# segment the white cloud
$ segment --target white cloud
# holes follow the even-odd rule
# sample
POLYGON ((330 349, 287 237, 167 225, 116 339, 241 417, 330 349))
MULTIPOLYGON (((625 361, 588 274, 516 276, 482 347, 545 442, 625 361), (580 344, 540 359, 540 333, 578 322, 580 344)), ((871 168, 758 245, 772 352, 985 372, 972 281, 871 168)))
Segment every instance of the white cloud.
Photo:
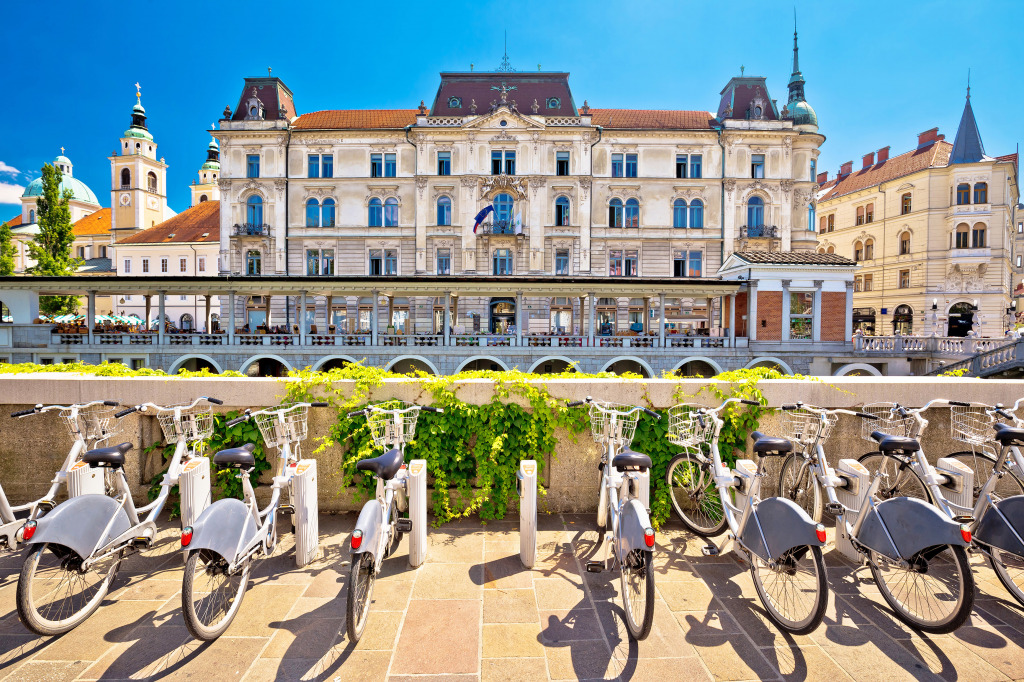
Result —
POLYGON ((0 205, 5 204, 9 204, 20 205, 21 201, 21 197, 26 188, 24 186, 8 183, 0 182, 0 205))
POLYGON ((21 174, 21 171, 14 167, 7 164, 0 159, 0 174, 7 174, 15 176, 21 174))

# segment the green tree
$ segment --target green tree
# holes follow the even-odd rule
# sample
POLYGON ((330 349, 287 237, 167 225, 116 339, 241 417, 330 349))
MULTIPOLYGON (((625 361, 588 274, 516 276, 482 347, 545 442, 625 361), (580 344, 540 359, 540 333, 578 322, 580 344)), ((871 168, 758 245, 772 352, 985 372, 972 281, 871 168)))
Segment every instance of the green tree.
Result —
POLYGON ((14 257, 16 253, 15 247, 12 241, 12 233, 8 224, 4 223, 0 225, 0 276, 9 276, 14 274, 15 264, 14 257))
MULTIPOLYGON (((71 256, 71 250, 74 239, 69 204, 72 194, 71 190, 59 191, 63 173, 49 163, 42 168, 43 194, 38 198, 36 207, 39 232, 28 245, 30 257, 37 262, 31 269, 31 274, 39 276, 73 276, 82 262, 71 256)), ((40 311, 52 315, 77 313, 78 301, 76 296, 49 296, 40 298, 40 311)))

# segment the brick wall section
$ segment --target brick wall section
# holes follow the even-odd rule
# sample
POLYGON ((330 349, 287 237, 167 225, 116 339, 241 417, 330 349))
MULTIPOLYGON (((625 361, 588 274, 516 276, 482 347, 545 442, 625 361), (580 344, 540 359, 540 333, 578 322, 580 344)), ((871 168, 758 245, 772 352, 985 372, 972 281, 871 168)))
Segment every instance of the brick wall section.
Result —
POLYGON ((735 300, 734 323, 735 333, 736 337, 747 337, 747 322, 742 318, 747 315, 748 305, 748 295, 746 291, 738 293, 735 300))
POLYGON ((757 315, 758 319, 753 322, 757 325, 757 339, 769 341, 774 340, 781 340, 783 292, 757 291, 757 315), (763 319, 766 325, 760 324, 763 319))
POLYGON ((846 326, 846 292, 822 292, 821 298, 822 302, 821 319, 821 341, 845 342, 846 326))

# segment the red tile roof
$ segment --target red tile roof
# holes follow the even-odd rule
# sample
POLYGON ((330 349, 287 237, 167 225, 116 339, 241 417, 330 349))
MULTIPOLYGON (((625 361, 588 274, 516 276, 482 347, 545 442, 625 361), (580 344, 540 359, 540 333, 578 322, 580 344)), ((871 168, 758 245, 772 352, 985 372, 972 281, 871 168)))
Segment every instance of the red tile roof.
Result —
POLYGON ((78 236, 101 235, 110 233, 112 221, 110 208, 103 208, 80 219, 73 224, 73 235, 78 236))
POLYGON ((416 122, 417 109, 407 110, 330 110, 307 113, 300 116, 292 124, 293 129, 353 129, 357 130, 368 129, 401 129, 416 122))
POLYGON ((190 243, 203 242, 218 242, 220 237, 220 201, 206 201, 198 204, 175 216, 155 226, 119 240, 116 244, 190 243))
POLYGON ((940 142, 893 157, 864 169, 854 172, 839 179, 834 179, 823 184, 820 189, 824 191, 818 201, 824 201, 867 188, 932 167, 946 167, 953 144, 945 141, 940 142))
POLYGON ((13 228, 22 225, 22 218, 21 214, 20 214, 9 220, 5 223, 11 228, 13 228))
POLYGON ((708 130, 712 128, 714 121, 714 115, 706 111, 613 109, 591 109, 592 123, 610 129, 642 130, 656 129, 708 130))

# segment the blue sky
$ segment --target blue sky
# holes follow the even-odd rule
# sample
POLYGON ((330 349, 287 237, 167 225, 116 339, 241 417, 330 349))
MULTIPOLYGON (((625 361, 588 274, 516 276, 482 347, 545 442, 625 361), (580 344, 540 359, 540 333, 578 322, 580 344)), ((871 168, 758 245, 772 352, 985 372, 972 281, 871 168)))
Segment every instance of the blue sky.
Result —
MULTIPOLYGON (((17 204, 20 189, 65 147, 79 177, 109 206, 109 155, 129 122, 135 82, 140 81, 151 129, 167 162, 171 207, 180 212, 189 205, 188 186, 203 161, 209 128, 227 104, 236 105, 244 76, 264 75, 268 66, 294 90, 299 113, 332 108, 412 108, 435 95, 440 70, 491 69, 501 63, 503 30, 507 29, 511 63, 519 70, 568 70, 575 100, 596 107, 716 110, 720 88, 745 65, 747 74, 766 75, 772 96, 784 103, 792 55, 792 5, 778 2, 553 2, 339 3, 310 2, 226 4, 142 1, 134 3, 47 2, 45 22, 37 5, 21 2, 5 8, 0 34, 0 54, 7 101, 0 111, 0 204, 17 204)), ((1024 90, 1017 85, 1021 61, 1018 50, 1024 3, 1012 0, 823 3, 798 0, 801 67, 826 140, 817 168, 834 173, 843 162, 890 144, 894 155, 916 146, 916 134, 936 125, 951 140, 962 112, 968 67, 971 71, 972 101, 987 152, 993 156, 1013 152, 1021 136, 1017 123, 1024 108, 1024 90)), ((3 205, 0 220, 17 213, 16 206, 3 205)))

